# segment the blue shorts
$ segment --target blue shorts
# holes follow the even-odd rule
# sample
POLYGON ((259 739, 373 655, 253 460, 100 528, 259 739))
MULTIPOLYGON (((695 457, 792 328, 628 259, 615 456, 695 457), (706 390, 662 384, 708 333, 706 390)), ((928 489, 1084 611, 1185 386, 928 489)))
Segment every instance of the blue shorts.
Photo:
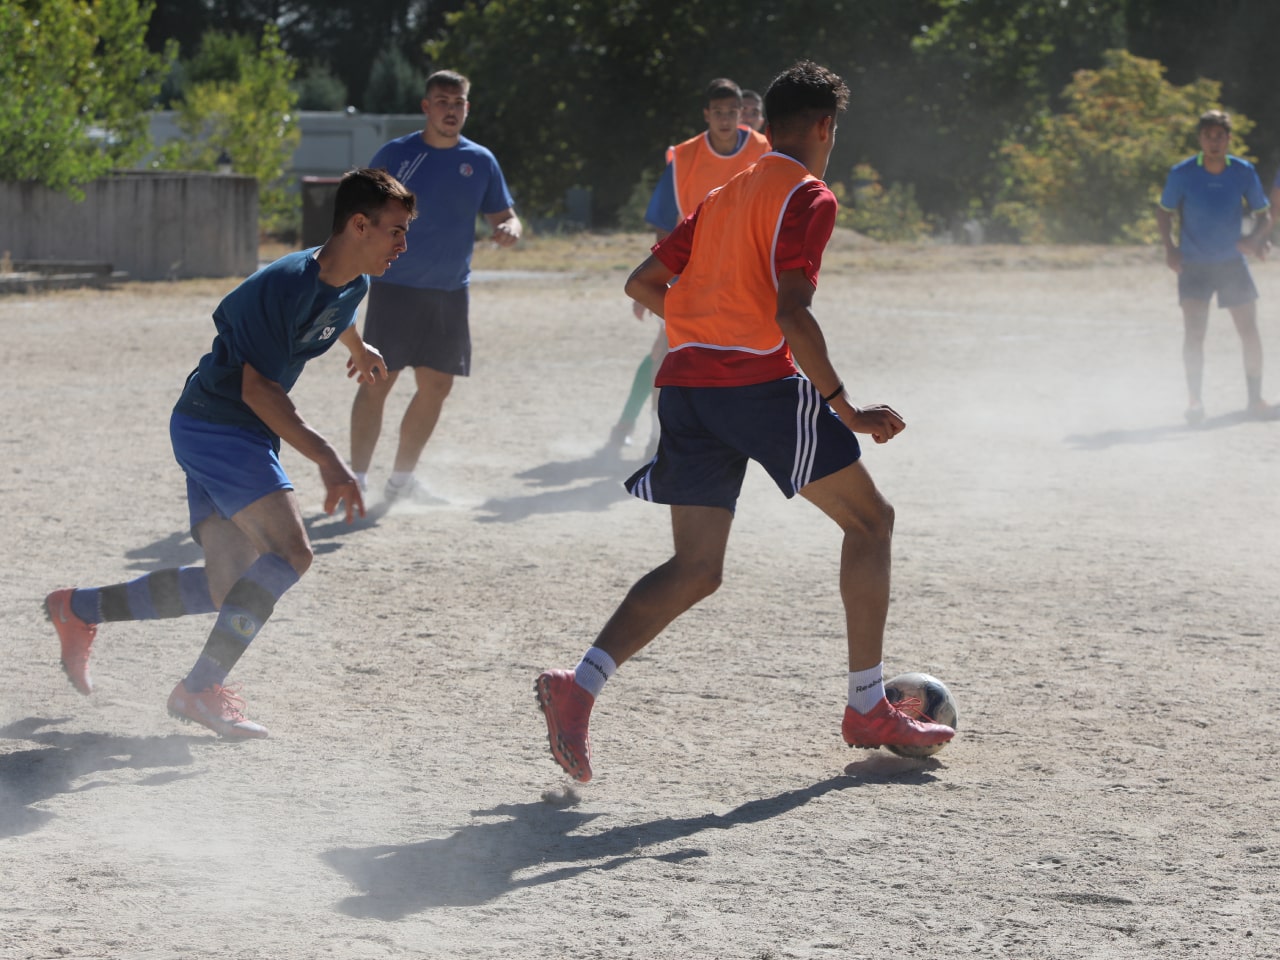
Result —
POLYGON ((424 367, 455 376, 469 376, 472 348, 469 329, 469 289, 465 287, 449 291, 408 287, 387 283, 372 283, 369 291, 363 339, 382 353, 389 371, 398 371, 408 367, 424 367))
POLYGON ((1219 308, 1227 309, 1244 305, 1256 300, 1258 295, 1246 261, 1241 259, 1218 263, 1183 263, 1178 278, 1179 301, 1198 301, 1209 302, 1216 290, 1219 308))
POLYGON ((191 531, 214 513, 228 519, 252 503, 273 492, 294 489, 278 458, 278 442, 263 434, 233 425, 214 423, 176 413, 171 416, 170 431, 175 458, 187 475, 187 493, 191 531))
POLYGON ((786 497, 791 498, 809 483, 843 469, 860 459, 860 446, 856 437, 823 400, 809 379, 794 376, 761 384, 738 387, 661 387, 659 402, 660 438, 657 456, 626 481, 626 489, 639 499, 666 504, 735 508, 749 458, 762 465, 786 497))

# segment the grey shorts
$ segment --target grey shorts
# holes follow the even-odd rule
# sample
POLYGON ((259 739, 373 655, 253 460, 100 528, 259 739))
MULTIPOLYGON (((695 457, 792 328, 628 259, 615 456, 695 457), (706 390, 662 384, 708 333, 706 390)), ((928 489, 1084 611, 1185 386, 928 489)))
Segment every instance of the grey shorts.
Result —
POLYGON ((469 376, 472 348, 469 329, 469 289, 465 287, 450 291, 414 288, 385 283, 373 282, 368 296, 363 339, 382 353, 390 372, 410 367, 425 367, 456 376, 469 376))
POLYGON ((1187 300, 1209 302, 1216 291, 1220 309, 1227 309, 1253 302, 1259 297, 1246 261, 1241 257, 1236 260, 1218 263, 1183 263, 1178 278, 1179 302, 1187 300))

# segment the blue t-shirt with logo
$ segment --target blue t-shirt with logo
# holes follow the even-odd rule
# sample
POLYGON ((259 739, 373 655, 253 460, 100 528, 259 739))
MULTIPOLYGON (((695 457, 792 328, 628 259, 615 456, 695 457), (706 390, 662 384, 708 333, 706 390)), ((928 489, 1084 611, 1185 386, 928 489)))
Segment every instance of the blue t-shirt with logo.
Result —
POLYGON ((307 362, 327 351, 353 322, 358 307, 368 290, 369 278, 363 274, 340 288, 321 282, 314 248, 286 255, 243 281, 222 300, 212 315, 217 332, 210 349, 189 377, 174 412, 206 421, 241 426, 276 437, 241 398, 243 365, 248 362, 260 375, 279 384, 287 392, 293 387, 307 362))
POLYGON ((408 248, 377 281, 421 289, 456 290, 468 285, 478 215, 499 213, 515 206, 496 158, 488 149, 461 136, 457 145, 444 149, 427 146, 420 131, 389 141, 376 152, 369 165, 389 172, 416 195, 418 215, 407 238, 408 248))
POLYGON ((1223 263, 1243 258, 1236 245, 1240 239, 1244 203, 1253 211, 1265 209, 1269 204, 1257 172, 1250 162, 1229 154, 1225 169, 1215 175, 1204 168, 1202 153, 1174 165, 1170 172, 1160 200, 1162 209, 1180 214, 1180 251, 1184 262, 1203 263, 1223 263))

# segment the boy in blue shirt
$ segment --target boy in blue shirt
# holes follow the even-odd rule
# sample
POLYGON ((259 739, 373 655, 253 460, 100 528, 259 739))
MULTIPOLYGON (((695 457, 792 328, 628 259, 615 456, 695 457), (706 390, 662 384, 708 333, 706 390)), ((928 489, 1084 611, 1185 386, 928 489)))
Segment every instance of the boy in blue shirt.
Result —
POLYGON ((469 110, 469 79, 455 71, 439 70, 427 77, 421 108, 425 119, 423 129, 382 145, 369 164, 388 171, 416 195, 422 216, 416 228, 413 249, 371 286, 363 336, 386 357, 388 377, 381 381, 368 381, 359 387, 351 411, 351 466, 363 488, 381 430, 386 398, 404 368, 412 368, 416 390, 402 417, 392 473, 383 490, 386 502, 441 503, 415 476, 416 466, 433 432, 456 376, 470 376, 469 281, 477 215, 493 229, 490 239, 503 248, 517 243, 523 230, 497 159, 488 149, 461 135, 469 110))
POLYGON ((287 395, 307 362, 340 341, 349 349, 348 371, 361 382, 387 377, 383 357, 361 340, 353 325, 356 309, 368 290, 368 274, 381 274, 406 248, 406 233, 416 213, 415 196, 385 171, 365 169, 344 175, 336 194, 333 231, 324 245, 287 255, 249 277, 224 298, 212 314, 217 332, 211 348, 188 378, 171 416, 170 431, 174 454, 185 473, 192 538, 204 549, 205 565, 155 571, 131 581, 104 587, 55 590, 45 600, 46 611, 60 638, 62 665, 75 688, 87 696, 93 689, 87 665, 99 622, 156 619, 217 612, 217 620, 193 669, 174 688, 167 702, 170 714, 235 739, 267 737, 267 729, 243 716, 244 701, 226 686, 226 677, 284 594, 309 568, 313 555, 295 494, 278 456, 282 439, 319 466, 328 514, 344 502, 347 522, 365 511, 358 483, 332 445, 304 421, 287 395))
POLYGON ((1254 417, 1271 417, 1272 410, 1261 398, 1262 346, 1256 320, 1256 290, 1244 254, 1263 257, 1271 223, 1269 203, 1254 167, 1247 161, 1227 153, 1231 131, 1230 115, 1215 109, 1200 116, 1197 131, 1202 152, 1172 167, 1161 197, 1157 220, 1169 267, 1178 275, 1178 292, 1184 320, 1184 361, 1189 397, 1186 419, 1193 426, 1205 419, 1201 395, 1204 344, 1211 298, 1217 293, 1219 307, 1229 310, 1242 343, 1247 390, 1247 413, 1254 417), (1248 238, 1240 236, 1244 205, 1256 214, 1256 228, 1248 238), (1175 212, 1179 219, 1179 241, 1173 242, 1172 227, 1175 212))

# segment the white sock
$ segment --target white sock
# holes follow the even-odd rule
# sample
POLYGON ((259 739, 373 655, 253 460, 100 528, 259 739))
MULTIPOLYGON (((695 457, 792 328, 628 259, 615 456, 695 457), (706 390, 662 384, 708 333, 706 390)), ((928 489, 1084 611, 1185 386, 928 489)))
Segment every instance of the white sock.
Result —
POLYGON ((595 697, 599 696, 609 678, 616 672, 617 666, 611 656, 601 649, 593 645, 583 656, 575 671, 575 682, 595 697))
POLYGON ((355 472, 354 476, 361 490, 367 489, 367 482, 368 476, 367 472, 355 472))
POLYGON ((859 713, 866 714, 885 696, 883 678, 883 662, 872 668, 848 673, 848 705, 859 713))
POLYGON ((389 482, 392 486, 399 487, 403 487, 411 481, 414 475, 413 471, 395 471, 390 475, 389 482))

